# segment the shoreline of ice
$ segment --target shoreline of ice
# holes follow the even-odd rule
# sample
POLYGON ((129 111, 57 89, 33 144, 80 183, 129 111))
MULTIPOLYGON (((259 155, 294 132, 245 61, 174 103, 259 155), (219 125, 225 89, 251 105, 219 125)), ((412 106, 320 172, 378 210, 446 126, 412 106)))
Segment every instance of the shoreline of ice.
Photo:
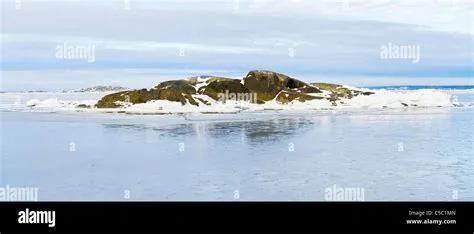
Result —
POLYGON ((156 115, 165 114, 183 114, 190 113, 213 114, 235 114, 244 112, 246 113, 268 111, 291 112, 333 111, 344 110, 359 111, 369 110, 433 108, 468 107, 474 107, 474 103, 462 103, 457 101, 452 94, 438 90, 433 90, 426 89, 409 91, 399 90, 370 90, 376 93, 368 96, 360 95, 350 99, 344 99, 337 102, 337 106, 333 106, 331 102, 325 99, 302 102, 296 101, 286 104, 281 104, 274 101, 270 101, 264 104, 255 104, 243 101, 228 101, 224 103, 216 101, 204 95, 193 95, 207 101, 209 105, 194 106, 188 103, 184 105, 178 102, 173 102, 165 100, 156 100, 145 103, 137 104, 129 104, 125 107, 121 108, 105 109, 93 107, 102 96, 108 94, 108 92, 80 93, 70 94, 72 93, 4 93, 0 94, 1 102, 0 107, 0 111, 58 112, 84 112, 136 114, 141 115, 152 114, 156 115), (84 108, 84 106, 88 106, 93 108, 84 108))

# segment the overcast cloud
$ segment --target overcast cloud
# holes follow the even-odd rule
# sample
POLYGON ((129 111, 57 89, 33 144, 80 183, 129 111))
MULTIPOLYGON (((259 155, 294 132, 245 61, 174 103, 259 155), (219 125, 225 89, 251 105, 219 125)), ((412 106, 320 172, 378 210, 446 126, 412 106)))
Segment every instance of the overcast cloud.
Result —
POLYGON ((2 90, 72 88, 102 84, 116 84, 132 87, 155 84, 158 80, 196 75, 217 75, 244 76, 247 70, 258 69, 272 70, 311 80, 340 81, 354 85, 405 84, 474 84, 474 2, 470 0, 351 0, 344 1, 286 0, 169 0, 153 1, 125 0, 70 1, 9 0, 2 2, 2 17, 1 34, 2 90), (398 46, 414 46, 419 48, 419 60, 398 58, 381 59, 381 50, 389 45, 398 46), (58 47, 76 47, 93 45, 93 60, 58 58, 58 47))

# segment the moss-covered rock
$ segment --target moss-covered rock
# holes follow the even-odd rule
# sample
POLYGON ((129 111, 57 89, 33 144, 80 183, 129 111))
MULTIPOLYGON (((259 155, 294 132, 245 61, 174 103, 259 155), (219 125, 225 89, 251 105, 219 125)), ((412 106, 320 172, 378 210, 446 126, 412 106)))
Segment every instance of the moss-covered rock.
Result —
POLYGON ((188 79, 186 80, 175 80, 165 81, 158 84, 155 88, 155 89, 162 90, 172 90, 180 93, 189 94, 196 94, 196 90, 194 86, 198 80, 194 81, 193 79, 188 79))
POLYGON ((274 99, 277 94, 286 87, 287 82, 288 84, 289 77, 285 75, 273 72, 265 71, 250 71, 244 79, 244 84, 245 88, 251 92, 257 93, 257 100, 262 101, 268 101, 274 99))
POLYGON ((75 107, 77 108, 91 108, 91 106, 89 105, 84 104, 80 104, 75 107))
POLYGON ((120 92, 109 94, 101 98, 96 105, 97 108, 115 108, 123 106, 118 102, 128 102, 131 100, 129 99, 130 95, 129 94, 134 91, 124 91, 120 92))
POLYGON ((242 100, 238 97, 251 97, 247 100, 255 103, 262 104, 267 101, 275 99, 279 102, 286 103, 296 100, 303 101, 326 98, 335 104, 337 100, 344 99, 348 99, 358 95, 370 95, 374 92, 366 92, 350 89, 341 85, 326 83, 314 83, 310 84, 279 73, 261 70, 250 71, 243 79, 233 79, 229 78, 208 76, 204 77, 193 77, 181 80, 173 80, 161 82, 152 89, 128 90, 110 94, 103 97, 95 106, 99 108, 114 108, 126 106, 131 104, 144 103, 153 100, 165 100, 179 102, 184 105, 188 103, 197 106, 200 104, 211 105, 202 98, 194 98, 193 95, 198 94, 206 95, 215 100, 229 99, 242 100), (329 97, 325 94, 319 97, 307 94, 317 93, 321 93, 321 90, 331 92, 329 97))
POLYGON ((342 85, 327 83, 312 83, 310 84, 322 90, 331 91, 333 91, 338 88, 343 87, 342 85))
POLYGON ((196 98, 197 100, 206 105, 211 105, 209 102, 201 98, 196 98))
POLYGON ((371 95, 375 93, 371 92, 366 92, 355 90, 350 89, 341 85, 328 83, 312 83, 310 84, 322 90, 331 92, 331 96, 330 99, 333 103, 334 102, 341 99, 350 99, 356 96, 361 95, 371 95))
POLYGON ((338 98, 336 99, 345 98, 352 98, 353 96, 352 90, 349 89, 342 86, 342 85, 326 83, 310 83, 314 86, 322 90, 331 92, 332 93, 331 98, 338 98))
POLYGON ((324 97, 321 97, 313 96, 299 92, 291 90, 283 90, 277 95, 276 100, 277 101, 283 104, 285 104, 293 101, 296 100, 303 102, 310 100, 320 99, 324 99, 324 97))
POLYGON ((211 77, 206 81, 207 85, 200 88, 198 91, 199 94, 203 94, 208 96, 215 100, 219 100, 220 99, 219 94, 229 93, 233 93, 237 94, 246 92, 244 87, 245 86, 241 84, 241 79, 234 79, 219 77, 211 77))
POLYGON ((273 99, 283 90, 298 90, 304 93, 320 93, 321 91, 317 88, 310 85, 304 82, 279 73, 269 71, 259 70, 253 70, 255 71, 250 71, 244 79, 244 88, 250 92, 257 93, 257 100, 263 102, 268 101, 273 99))
POLYGON ((321 90, 316 87, 315 87, 311 85, 306 85, 308 86, 304 86, 300 88, 291 89, 297 91, 298 91, 302 93, 321 93, 321 90))
MULTIPOLYGON (((199 103, 192 97, 193 96, 189 94, 185 94, 184 97, 187 101, 189 103, 192 105, 199 106, 199 103)), ((183 105, 186 103, 182 103, 183 105)))
POLYGON ((122 107, 126 103, 130 103, 134 104, 141 103, 145 103, 152 100, 167 100, 171 101, 180 102, 184 105, 184 104, 189 103, 193 105, 198 105, 191 95, 196 94, 195 87, 186 80, 173 80, 160 83, 154 88, 147 90, 147 89, 124 91, 107 95, 102 98, 96 105, 97 108, 113 108, 122 107))
POLYGON ((358 94, 356 95, 360 94, 366 96, 368 96, 376 93, 372 92, 368 91, 364 92, 354 91, 358 94))

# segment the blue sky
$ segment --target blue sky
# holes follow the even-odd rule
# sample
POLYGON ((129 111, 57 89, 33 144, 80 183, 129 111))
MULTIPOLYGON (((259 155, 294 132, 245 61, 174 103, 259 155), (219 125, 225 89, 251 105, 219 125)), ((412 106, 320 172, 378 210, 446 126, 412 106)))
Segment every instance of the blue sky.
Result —
POLYGON ((138 88, 152 86, 162 80, 198 75, 244 76, 248 70, 261 69, 278 71, 304 80, 344 83, 357 86, 407 84, 474 84, 474 2, 470 0, 251 0, 119 0, 71 1, 7 0, 2 2, 1 50, 2 75, 1 90, 59 89, 76 88, 94 85, 119 85, 138 88), (419 50, 419 62, 415 63, 409 58, 381 59, 381 49, 391 44, 397 46, 417 46, 419 50), (78 58, 69 60, 58 58, 57 47, 76 47, 93 45, 94 57, 93 62, 78 58))

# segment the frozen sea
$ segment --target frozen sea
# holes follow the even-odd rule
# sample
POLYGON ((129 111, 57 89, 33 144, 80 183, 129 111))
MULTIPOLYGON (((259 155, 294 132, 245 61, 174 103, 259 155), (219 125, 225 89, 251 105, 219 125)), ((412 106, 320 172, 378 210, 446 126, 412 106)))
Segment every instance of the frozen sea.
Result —
MULTIPOLYGON (((291 112, 265 111, 246 114, 207 115, 191 114, 188 118, 178 115, 133 115, 98 113, 12 111, 11 109, 1 109, 1 130, 0 187, 39 187, 38 200, 43 201, 115 201, 138 200, 165 201, 221 201, 225 200, 256 201, 325 201, 325 188, 334 186, 346 188, 364 188, 365 200, 437 200, 474 200, 474 107, 452 107, 448 108, 419 108, 392 110, 291 112)), ((461 91, 457 95, 461 102, 474 102, 473 92, 461 91)), ((3 103, 11 101, 3 99, 3 103)))

